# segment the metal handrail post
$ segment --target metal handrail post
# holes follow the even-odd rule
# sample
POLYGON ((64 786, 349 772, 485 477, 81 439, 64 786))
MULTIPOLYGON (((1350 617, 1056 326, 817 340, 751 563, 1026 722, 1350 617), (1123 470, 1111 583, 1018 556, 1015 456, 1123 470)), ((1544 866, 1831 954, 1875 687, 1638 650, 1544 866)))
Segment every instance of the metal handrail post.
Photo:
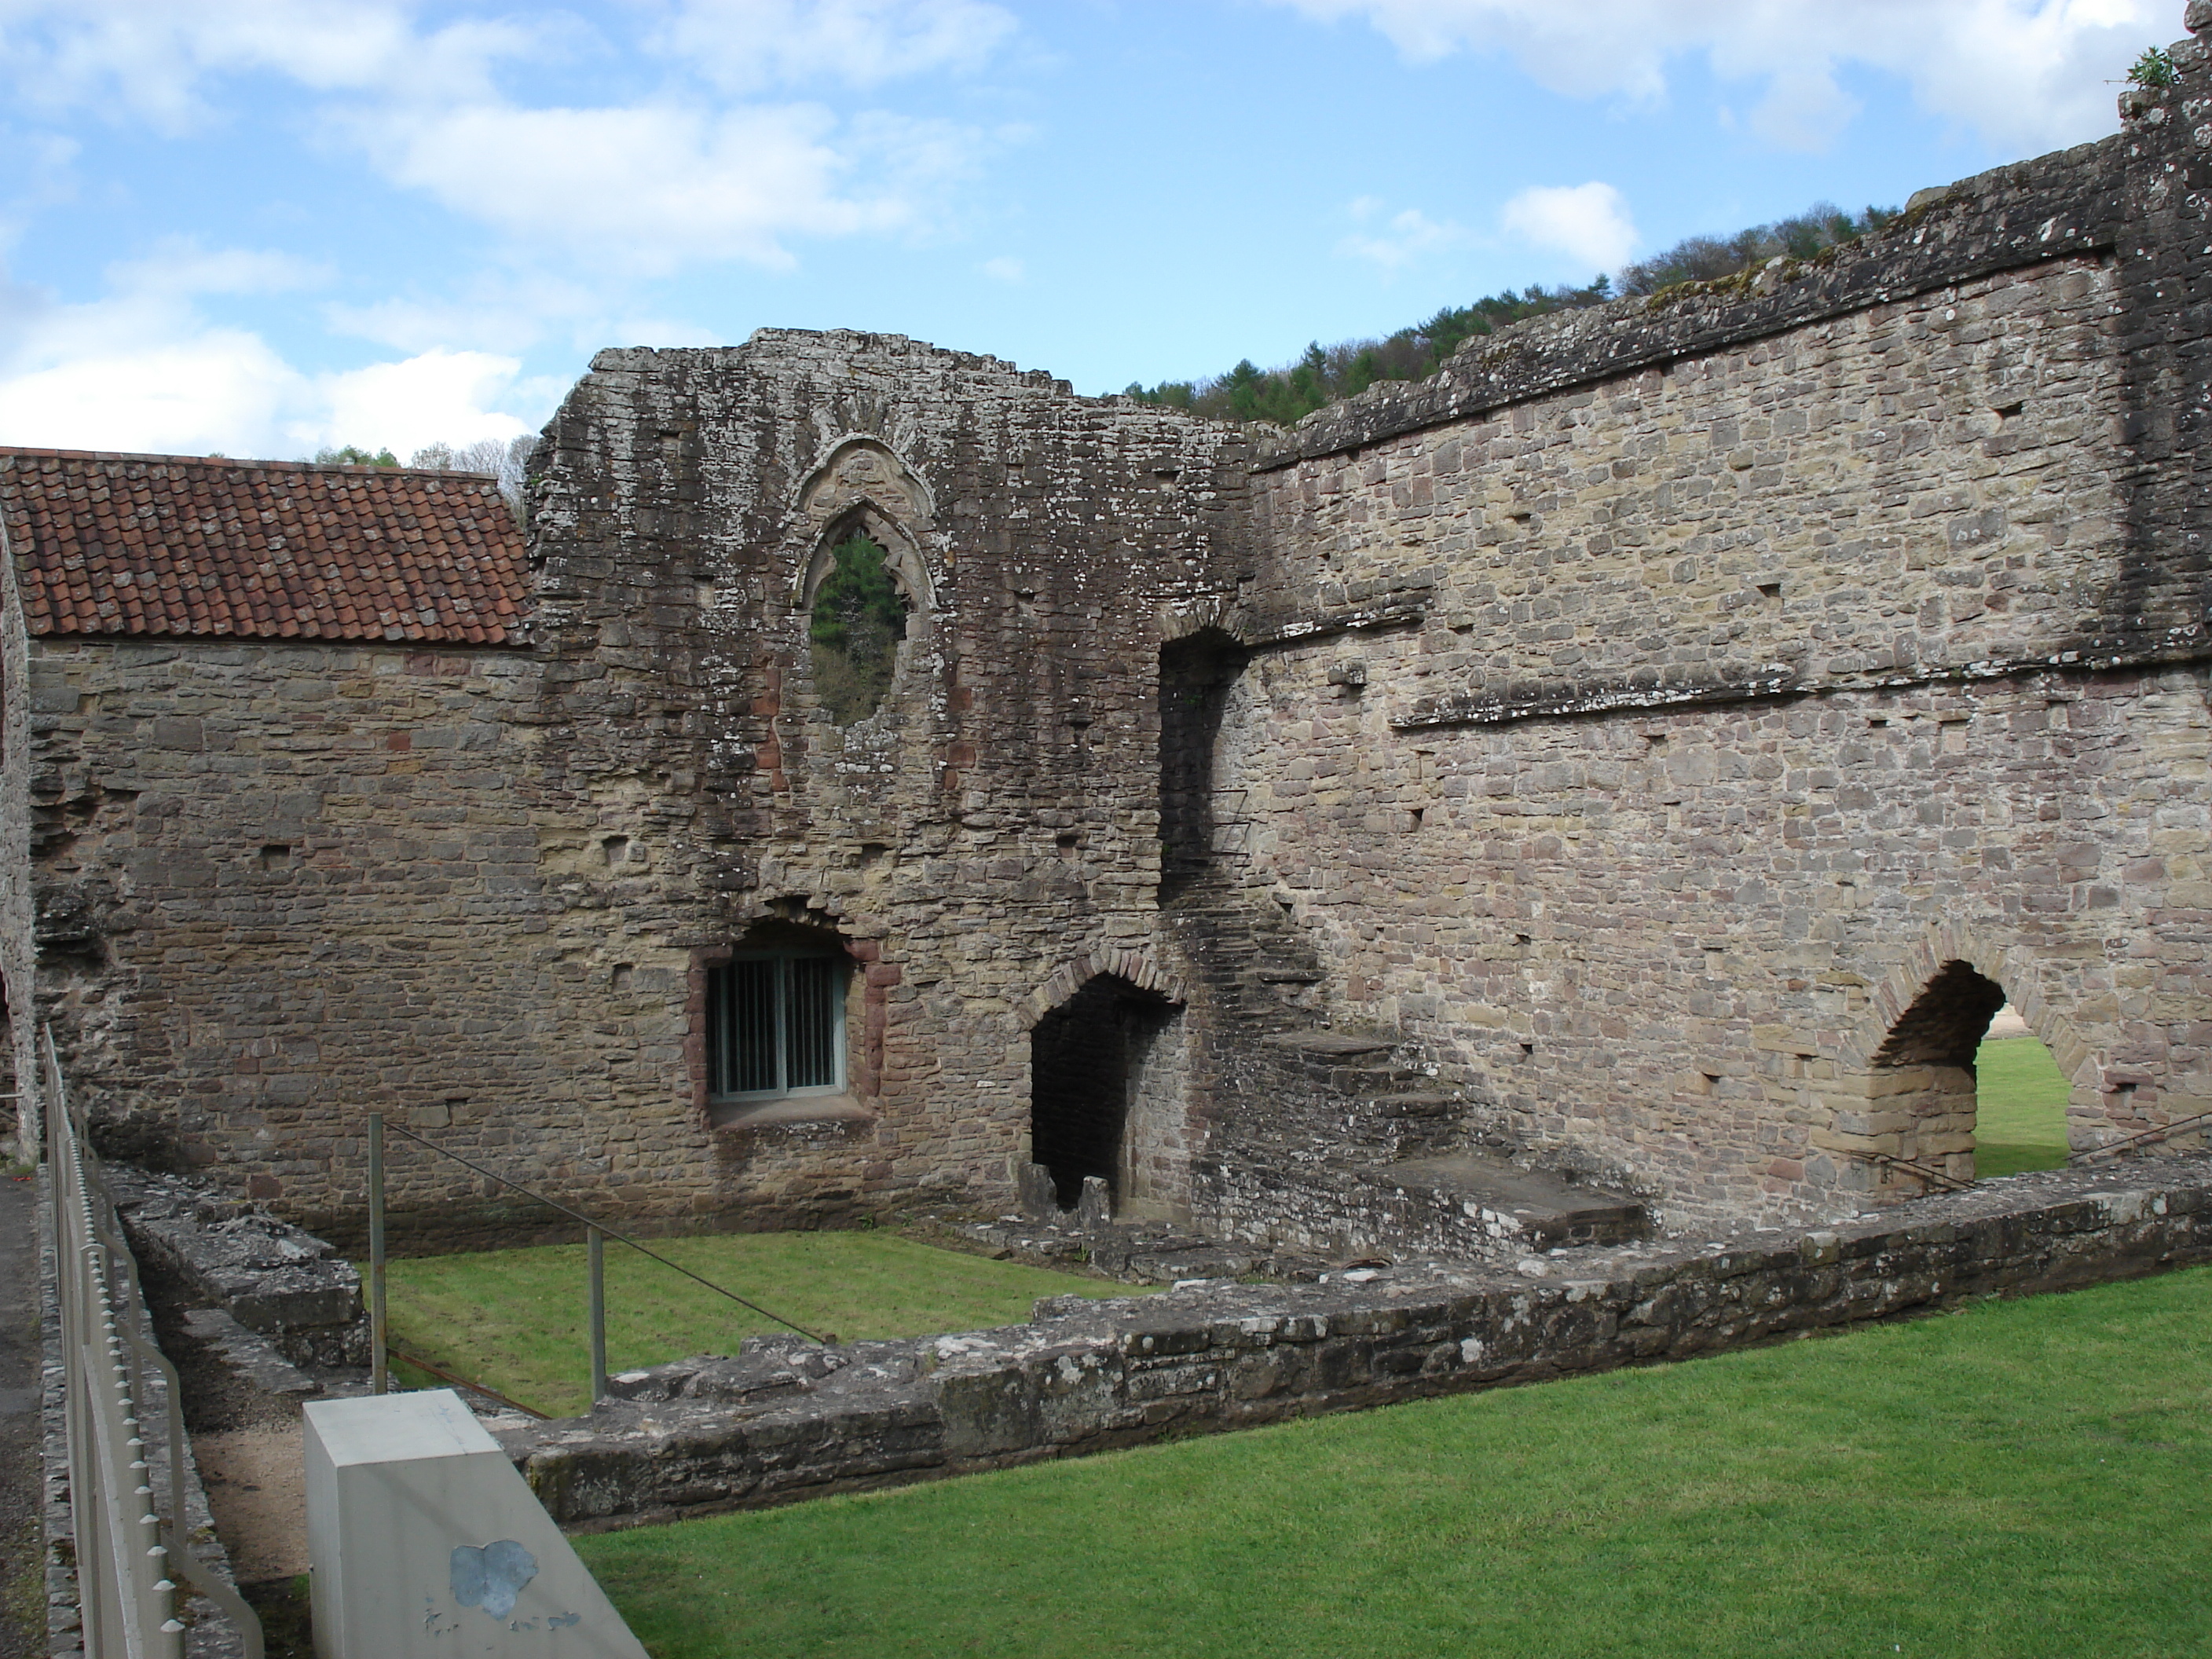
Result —
POLYGON ((605 1330, 605 1234, 595 1225, 587 1230, 591 1384, 592 1402, 595 1407, 607 1397, 607 1356, 605 1330))
POLYGON ((384 1115, 380 1113, 368 1114, 368 1182, 369 1185, 370 1300, 372 1355, 372 1394, 381 1395, 388 1392, 386 1302, 386 1186, 384 1160, 384 1115))

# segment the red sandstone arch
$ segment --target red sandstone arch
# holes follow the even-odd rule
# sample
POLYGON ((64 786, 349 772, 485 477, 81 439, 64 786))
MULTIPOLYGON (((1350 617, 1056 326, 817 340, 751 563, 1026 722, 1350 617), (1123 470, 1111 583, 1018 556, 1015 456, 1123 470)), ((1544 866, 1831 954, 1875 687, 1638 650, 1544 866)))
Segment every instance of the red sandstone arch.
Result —
POLYGON ((1188 1000, 1181 981, 1160 968, 1148 952, 1101 945, 1064 963, 1032 994, 1026 1006, 1026 1024, 1030 1025, 1067 1000, 1093 978, 1103 974, 1117 976, 1176 1006, 1188 1000))

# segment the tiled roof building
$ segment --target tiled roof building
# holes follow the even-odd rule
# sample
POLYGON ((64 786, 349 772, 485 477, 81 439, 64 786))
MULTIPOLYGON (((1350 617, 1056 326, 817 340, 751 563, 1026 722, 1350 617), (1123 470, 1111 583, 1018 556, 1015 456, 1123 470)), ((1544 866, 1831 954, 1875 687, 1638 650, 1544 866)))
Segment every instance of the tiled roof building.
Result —
POLYGON ((299 463, 0 448, 0 499, 29 633, 51 635, 247 636, 372 641, 514 642, 526 596, 524 541, 494 480, 478 475, 299 463))

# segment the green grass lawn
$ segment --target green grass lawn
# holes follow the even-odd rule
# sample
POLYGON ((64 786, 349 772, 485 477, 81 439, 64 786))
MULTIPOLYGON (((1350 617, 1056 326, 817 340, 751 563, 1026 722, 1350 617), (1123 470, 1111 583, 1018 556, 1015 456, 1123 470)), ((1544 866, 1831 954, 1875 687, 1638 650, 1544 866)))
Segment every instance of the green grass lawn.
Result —
POLYGON ((2069 1086, 2046 1048, 2033 1036, 2023 1036, 1983 1042, 1977 1056, 1976 1175, 1984 1178, 2064 1165, 2067 1153, 2065 1112, 2069 1086))
MULTIPOLYGON (((813 1330, 851 1340, 976 1328, 1025 1321, 1037 1297, 1070 1293, 1103 1297, 1142 1293, 1130 1286, 932 1248, 884 1231, 825 1231, 711 1236, 651 1242, 653 1249, 688 1268, 813 1330)), ((580 1244, 399 1260, 389 1263, 387 1297, 393 1344, 556 1416, 585 1409, 589 1401, 586 1249, 580 1244)), ((734 1352, 742 1337, 784 1329, 611 1241, 606 1253, 609 1368, 617 1371, 702 1352, 734 1352)), ((405 1382, 434 1387, 428 1376, 405 1375, 405 1382)))
POLYGON ((580 1539, 578 1547, 656 1659, 791 1656, 2166 1656, 2212 1651, 2212 1577, 2203 1571, 2212 1504, 2212 1270, 2200 1270, 1682 1364, 1437 1401, 783 1509, 580 1539))

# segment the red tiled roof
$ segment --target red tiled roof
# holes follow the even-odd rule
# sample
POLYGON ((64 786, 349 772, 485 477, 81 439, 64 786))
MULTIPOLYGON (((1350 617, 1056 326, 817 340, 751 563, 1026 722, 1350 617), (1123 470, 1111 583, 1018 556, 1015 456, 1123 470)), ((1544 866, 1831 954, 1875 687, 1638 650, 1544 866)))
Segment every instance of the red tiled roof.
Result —
POLYGON ((512 641, 525 605, 525 544, 493 480, 476 475, 354 466, 0 447, 0 497, 29 631, 33 635, 245 635, 282 638, 505 643, 512 641))

